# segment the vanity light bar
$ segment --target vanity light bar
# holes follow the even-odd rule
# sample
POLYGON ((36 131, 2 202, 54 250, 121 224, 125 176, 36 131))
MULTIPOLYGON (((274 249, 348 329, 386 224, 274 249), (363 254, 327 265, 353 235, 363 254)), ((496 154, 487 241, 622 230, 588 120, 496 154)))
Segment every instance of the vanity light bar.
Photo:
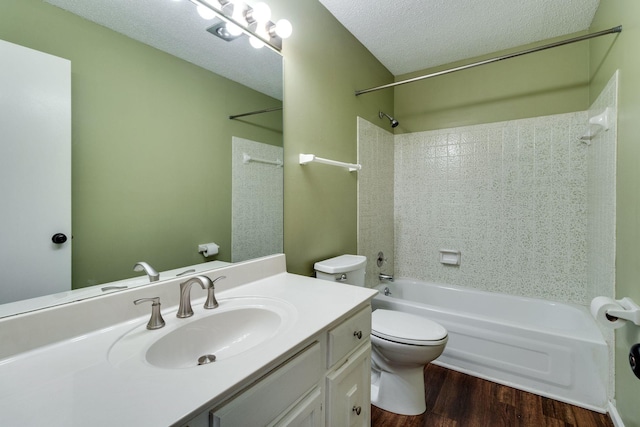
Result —
POLYGON ((282 19, 275 23, 269 20, 265 22, 261 22, 261 17, 270 16, 270 11, 267 5, 263 3, 257 4, 254 9, 246 3, 239 0, 188 0, 197 7, 200 14, 205 20, 207 15, 202 13, 203 9, 211 12, 227 24, 227 28, 232 33, 231 28, 238 30, 246 35, 250 38, 252 46, 259 49, 263 44, 279 54, 282 48, 282 39, 288 37, 291 33, 292 27, 289 21, 282 19), (218 7, 212 3, 216 3, 220 6, 218 7), (232 8, 230 13, 228 8, 232 8))

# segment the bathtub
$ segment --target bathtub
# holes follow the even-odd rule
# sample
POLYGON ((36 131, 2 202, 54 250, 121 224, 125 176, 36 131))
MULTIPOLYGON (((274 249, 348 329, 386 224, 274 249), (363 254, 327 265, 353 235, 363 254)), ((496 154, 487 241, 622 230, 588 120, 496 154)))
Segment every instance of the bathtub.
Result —
POLYGON ((587 308, 581 306, 477 290, 456 286, 435 284, 398 278, 394 283, 384 283, 376 287, 380 291, 373 301, 373 309, 384 308, 417 314, 438 322, 448 330, 449 339, 443 354, 432 363, 451 369, 602 413, 606 412, 608 401, 608 352, 607 345, 598 327, 587 308), (384 289, 388 287, 391 294, 385 297, 384 289))

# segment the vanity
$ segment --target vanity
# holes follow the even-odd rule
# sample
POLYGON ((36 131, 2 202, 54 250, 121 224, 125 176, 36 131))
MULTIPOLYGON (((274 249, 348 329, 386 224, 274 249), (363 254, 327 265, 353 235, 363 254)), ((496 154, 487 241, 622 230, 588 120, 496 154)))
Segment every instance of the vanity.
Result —
POLYGON ((180 284, 188 278, 182 277, 51 308, 0 319, 0 425, 107 426, 121 425, 152 426, 168 425, 198 427, 211 426, 367 426, 370 422, 370 302, 377 291, 329 282, 287 273, 284 255, 275 255, 215 269, 205 273, 210 279, 226 276, 215 284, 219 307, 210 311, 203 308, 206 292, 197 286, 192 287, 191 294, 194 315, 186 319, 176 318, 180 284), (134 299, 159 297, 166 326, 155 330, 146 329, 151 311, 149 304, 133 305, 134 299), (202 352, 212 352, 216 361, 197 365, 202 352))

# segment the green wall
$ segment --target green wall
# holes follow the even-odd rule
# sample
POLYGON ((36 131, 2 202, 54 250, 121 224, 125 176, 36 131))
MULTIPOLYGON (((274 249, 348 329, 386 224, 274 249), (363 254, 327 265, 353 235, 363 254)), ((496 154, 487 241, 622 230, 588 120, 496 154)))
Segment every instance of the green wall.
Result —
MULTIPOLYGON (((588 109, 588 61, 589 47, 586 41, 464 70, 413 83, 397 86, 395 90, 395 116, 401 124, 396 128, 396 133, 414 132, 503 121, 583 110, 588 109)), ((397 77, 396 81, 403 80, 539 46, 555 41, 555 39, 499 52, 397 77)))
MULTIPOLYGON (((592 32, 622 24, 624 32, 614 37, 610 36, 591 40, 590 70, 592 78, 591 87, 591 99, 596 98, 615 70, 619 69, 617 170, 616 237, 616 298, 629 297, 640 303, 640 148, 637 125, 640 115, 640 3, 636 0, 602 0, 592 25, 592 32)), ((640 427, 640 381, 631 372, 628 360, 629 348, 640 341, 640 327, 626 326, 616 331, 615 368, 615 397, 618 410, 626 427, 640 427)))
MULTIPOLYGON (((592 31, 623 24, 623 33, 464 71, 447 76, 355 97, 353 91, 391 82, 395 78, 315 0, 271 0, 274 16, 288 18, 294 26, 294 35, 284 45, 285 64, 284 123, 285 135, 285 248, 289 272, 311 274, 314 261, 339 254, 356 252, 357 176, 344 170, 317 164, 298 166, 299 152, 349 162, 356 162, 356 115, 382 126, 377 114, 380 109, 394 115, 402 122, 395 132, 409 132, 585 110, 616 69, 621 69, 618 134, 617 297, 630 296, 640 301, 640 245, 640 167, 640 150, 633 124, 640 115, 640 55, 636 52, 640 41, 640 4, 635 0, 602 0, 592 31)), ((74 264, 90 263, 102 269, 96 275, 83 268, 73 269, 78 285, 112 279, 108 273, 128 274, 132 262, 141 259, 167 267, 201 261, 192 246, 203 240, 215 240, 222 245, 221 259, 228 259, 230 246, 230 191, 229 187, 231 135, 273 143, 281 138, 277 124, 269 123, 267 136, 253 127, 231 122, 225 116, 275 101, 206 71, 35 0, 4 0, 0 5, 0 38, 70 59, 73 67, 73 170, 74 264), (161 251, 129 254, 140 250, 142 241, 185 249, 180 260, 161 251), (147 215, 142 222, 132 220, 139 211, 147 215), (143 233, 133 239, 133 231, 143 233)), ((627 357, 629 346, 640 341, 639 328, 621 328, 616 335, 616 401, 626 427, 640 426, 637 398, 640 394, 640 383, 629 371, 627 357)), ((459 64, 450 65, 397 77, 399 80, 459 64)))
MULTIPOLYGON (((377 110, 382 109, 395 115, 401 123, 395 132, 411 132, 586 110, 616 69, 621 68, 618 149, 617 297, 628 296, 640 300, 640 286, 635 282, 640 275, 640 215, 640 169, 637 165, 640 153, 632 124, 640 115, 640 55, 636 52, 639 40, 640 4, 634 0, 602 0, 591 32, 623 24, 624 32, 618 36, 607 36, 587 42, 582 42, 428 80, 354 98, 351 91, 388 83, 393 79, 316 1, 299 1, 275 0, 281 8, 278 16, 287 16, 294 24, 294 36, 285 42, 285 150, 288 166, 285 170, 285 246, 289 271, 311 275, 313 262, 324 257, 356 251, 356 177, 322 165, 297 166, 297 154, 309 152, 324 157, 347 161, 356 160, 356 141, 355 116, 360 115, 374 123, 378 123, 377 110)), ((624 328, 617 331, 616 366, 616 398, 619 410, 627 427, 640 425, 637 397, 640 393, 640 383, 629 371, 627 357, 629 346, 640 341, 639 328, 624 328)), ((527 48, 531 45, 397 77, 399 80, 527 48)))
POLYGON ((378 110, 393 111, 393 94, 389 91, 366 97, 355 97, 355 90, 393 81, 393 77, 360 43, 335 20, 317 0, 271 0, 273 16, 284 16, 292 22, 294 33, 284 44, 285 70, 284 104, 285 162, 284 242, 288 271, 306 275, 313 274, 313 262, 329 257, 357 251, 357 173, 350 173, 345 169, 320 164, 298 165, 299 153, 315 154, 320 157, 347 162, 357 162, 357 115, 375 123, 380 122, 378 110))
POLYGON ((0 39, 72 60, 72 162, 73 284, 74 288, 133 276, 132 267, 136 261, 147 261, 159 271, 206 261, 197 251, 197 244, 214 241, 222 246, 218 259, 229 261, 231 256, 231 136, 237 136, 278 145, 282 144, 282 116, 278 113, 266 114, 242 121, 228 120, 230 114, 279 105, 280 101, 266 96, 208 71, 37 0, 3 0, 0 4, 0 39))

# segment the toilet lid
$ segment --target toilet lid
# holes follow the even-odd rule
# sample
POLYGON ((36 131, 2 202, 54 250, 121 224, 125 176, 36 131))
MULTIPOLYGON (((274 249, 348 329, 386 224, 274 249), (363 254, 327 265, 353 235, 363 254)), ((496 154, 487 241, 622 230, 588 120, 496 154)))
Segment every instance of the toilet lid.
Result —
POLYGON ((397 342, 418 345, 430 345, 434 341, 439 341, 447 337, 447 331, 444 327, 437 323, 421 316, 397 311, 382 309, 378 309, 372 312, 372 334, 381 338, 397 342))

